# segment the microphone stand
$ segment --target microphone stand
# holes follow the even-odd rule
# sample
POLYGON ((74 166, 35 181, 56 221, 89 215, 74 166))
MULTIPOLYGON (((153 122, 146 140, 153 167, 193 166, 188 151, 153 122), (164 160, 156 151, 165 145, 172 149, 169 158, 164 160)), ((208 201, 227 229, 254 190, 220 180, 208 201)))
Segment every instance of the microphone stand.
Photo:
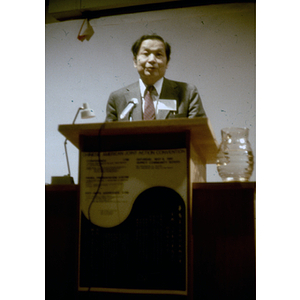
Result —
POLYGON ((129 115, 129 120, 130 122, 134 119, 132 119, 132 114, 133 110, 132 109, 129 115))

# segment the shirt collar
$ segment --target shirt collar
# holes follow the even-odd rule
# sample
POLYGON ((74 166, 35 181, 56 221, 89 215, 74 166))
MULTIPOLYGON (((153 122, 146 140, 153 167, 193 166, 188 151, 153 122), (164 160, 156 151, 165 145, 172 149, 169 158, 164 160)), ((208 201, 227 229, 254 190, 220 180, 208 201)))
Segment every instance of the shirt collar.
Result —
MULTIPOLYGON (((157 92, 157 93, 159 97, 161 92, 164 79, 164 77, 163 77, 157 81, 153 86, 154 86, 157 92)), ((147 87, 144 83, 140 77, 139 82, 139 84, 142 97, 144 97, 145 91, 147 87)))

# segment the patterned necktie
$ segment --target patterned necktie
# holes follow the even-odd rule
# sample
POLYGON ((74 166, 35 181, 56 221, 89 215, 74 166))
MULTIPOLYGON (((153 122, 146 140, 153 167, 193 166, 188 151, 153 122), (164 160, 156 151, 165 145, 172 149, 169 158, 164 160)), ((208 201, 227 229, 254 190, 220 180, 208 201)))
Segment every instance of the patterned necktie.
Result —
POLYGON ((155 119, 155 110, 152 97, 151 96, 151 92, 153 91, 154 87, 152 86, 148 86, 146 92, 146 94, 144 98, 145 102, 144 105, 144 120, 151 120, 155 119))

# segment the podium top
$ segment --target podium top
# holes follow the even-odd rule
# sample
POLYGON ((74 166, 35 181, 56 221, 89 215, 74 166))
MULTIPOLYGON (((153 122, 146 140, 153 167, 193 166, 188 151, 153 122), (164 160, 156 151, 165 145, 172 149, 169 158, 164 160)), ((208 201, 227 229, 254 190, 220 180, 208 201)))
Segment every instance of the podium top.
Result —
POLYGON ((208 118, 194 118, 190 119, 186 118, 179 118, 175 119, 158 120, 144 121, 120 122, 95 123, 83 124, 58 125, 58 131, 68 139, 73 145, 79 149, 79 135, 92 136, 98 136, 135 134, 176 133, 189 131, 191 143, 196 151, 200 151, 202 155, 205 159, 207 164, 214 164, 216 161, 216 156, 218 149, 218 144, 210 123, 208 118))

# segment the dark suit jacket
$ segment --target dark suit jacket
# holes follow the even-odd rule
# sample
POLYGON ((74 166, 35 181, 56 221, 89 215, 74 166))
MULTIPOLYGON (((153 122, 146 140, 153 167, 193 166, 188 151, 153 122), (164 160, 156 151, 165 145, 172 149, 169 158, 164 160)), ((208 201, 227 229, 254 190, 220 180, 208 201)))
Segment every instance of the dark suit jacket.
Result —
MULTIPOLYGON (((155 119, 164 119, 172 117, 186 117, 190 118, 199 117, 206 117, 204 109, 202 105, 201 99, 196 87, 186 83, 169 80, 165 78, 163 84, 161 92, 160 99, 175 99, 177 102, 177 111, 175 116, 171 116, 168 111, 163 110, 158 113, 155 119)), ((137 105, 134 109, 131 115, 133 121, 143 120, 142 101, 140 93, 139 82, 135 82, 135 83, 111 93, 107 102, 106 115, 106 122, 117 121, 120 119, 120 115, 132 98, 136 98, 139 101, 137 105)))

